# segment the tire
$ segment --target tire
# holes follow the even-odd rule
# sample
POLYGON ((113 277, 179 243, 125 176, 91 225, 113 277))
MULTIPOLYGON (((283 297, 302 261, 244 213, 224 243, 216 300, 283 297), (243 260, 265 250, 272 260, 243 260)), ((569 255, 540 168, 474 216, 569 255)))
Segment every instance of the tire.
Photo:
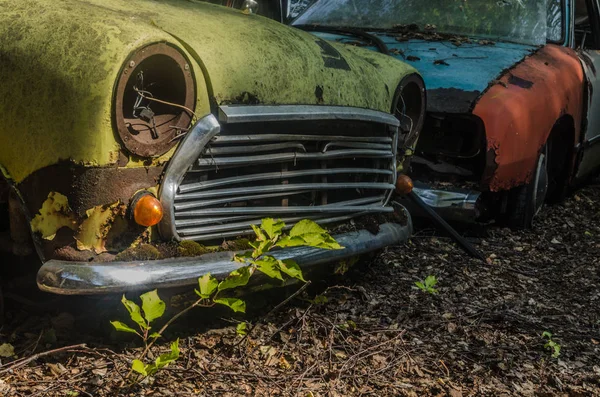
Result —
POLYGON ((528 229, 532 227, 533 218, 540 212, 548 195, 549 180, 548 167, 549 160, 548 151, 548 146, 544 145, 541 150, 536 163, 536 168, 531 182, 523 186, 517 187, 509 192, 508 200, 508 213, 507 222, 509 227, 516 229, 528 229))

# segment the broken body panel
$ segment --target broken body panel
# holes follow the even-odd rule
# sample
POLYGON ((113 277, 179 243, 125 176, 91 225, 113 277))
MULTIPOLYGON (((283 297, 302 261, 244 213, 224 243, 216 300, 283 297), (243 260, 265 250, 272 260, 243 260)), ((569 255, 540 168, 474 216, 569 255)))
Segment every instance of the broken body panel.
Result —
MULTIPOLYGON (((140 191, 164 197, 165 169, 185 145, 191 119, 199 121, 212 117, 225 136, 272 133, 268 139, 253 149, 271 159, 260 171, 296 165, 296 150, 317 150, 303 140, 330 143, 324 156, 317 153, 306 155, 325 167, 329 158, 345 159, 350 165, 352 156, 361 158, 362 163, 330 174, 375 175, 367 187, 381 189, 386 199, 370 200, 377 213, 394 212, 387 204, 396 177, 396 160, 401 163, 405 156, 397 154, 399 121, 393 117, 396 89, 406 77, 417 73, 414 68, 384 56, 331 43, 264 18, 212 5, 176 0, 165 1, 71 0, 0 0, 0 79, 0 108, 2 112, 0 162, 5 186, 9 185, 20 200, 20 210, 30 223, 34 243, 43 261, 60 260, 83 266, 89 262, 146 259, 185 256, 170 239, 184 240, 184 234, 162 236, 155 227, 137 226, 131 219, 131 199, 140 191), (222 110, 250 108, 249 116, 271 116, 258 120, 235 123, 222 110), (285 144, 287 131, 294 123, 316 131, 295 136, 301 146, 285 144), (371 152, 358 153, 353 140, 365 143, 359 131, 377 141, 371 152), (303 116, 291 110, 308 105, 303 116), (354 136, 339 136, 348 126, 354 136), (278 117, 269 107, 280 108, 278 117), (343 109, 346 115, 332 118, 343 109), (154 248, 139 250, 143 244, 154 248)), ((241 169, 213 164, 202 170, 202 157, 218 158, 217 152, 238 154, 238 147, 220 147, 220 143, 205 142, 196 158, 185 164, 186 169, 201 167, 180 176, 190 183, 212 180, 214 185, 225 184, 241 169)), ((231 250, 233 240, 247 232, 251 222, 267 216, 282 216, 275 207, 268 211, 255 211, 255 216, 244 215, 246 224, 226 224, 214 238, 201 241, 220 242, 218 247, 200 252, 231 250)), ((310 197, 334 181, 334 176, 323 176, 320 185, 312 183, 288 193, 310 197)), ((216 225, 232 220, 184 216, 183 221, 216 225)), ((287 191, 275 194, 281 207, 291 206, 287 191)), ((346 220, 358 215, 347 207, 337 211, 346 220)), ((244 204, 243 197, 236 196, 228 203, 244 204)), ((210 205, 205 201, 190 208, 200 210, 210 205)), ((176 209, 178 197, 164 204, 176 209)), ((163 222, 174 222, 174 218, 165 216, 163 222)), ((263 177, 244 174, 242 179, 263 177)), ((411 228, 405 217, 403 228, 411 228)), ((172 185, 177 189, 182 179, 172 185)))

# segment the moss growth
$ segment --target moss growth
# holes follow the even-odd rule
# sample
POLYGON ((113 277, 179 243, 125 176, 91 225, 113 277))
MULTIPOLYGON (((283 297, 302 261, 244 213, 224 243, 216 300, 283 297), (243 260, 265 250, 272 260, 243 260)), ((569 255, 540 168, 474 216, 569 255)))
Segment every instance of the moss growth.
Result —
POLYGON ((222 247, 224 250, 233 251, 240 251, 252 249, 250 245, 250 240, 245 238, 241 238, 236 240, 228 241, 223 242, 222 247))
POLYGON ((219 247, 207 247, 194 241, 185 240, 180 242, 177 251, 180 256, 197 256, 217 251, 219 247))
POLYGON ((133 248, 129 248, 116 255, 115 260, 120 261, 145 260, 151 260, 160 259, 162 256, 159 250, 155 247, 151 245, 147 244, 142 244, 133 248))

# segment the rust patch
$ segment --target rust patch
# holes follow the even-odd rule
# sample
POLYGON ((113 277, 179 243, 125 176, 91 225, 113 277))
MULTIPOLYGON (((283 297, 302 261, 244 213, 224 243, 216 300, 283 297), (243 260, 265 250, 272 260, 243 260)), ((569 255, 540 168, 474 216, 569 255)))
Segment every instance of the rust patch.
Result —
POLYGON ((75 236, 76 244, 78 250, 89 250, 94 251, 97 255, 107 251, 106 247, 107 237, 116 217, 124 214, 126 207, 123 203, 118 202, 108 206, 97 206, 88 210, 86 213, 87 217, 80 225, 75 236))
POLYGON ((321 104, 324 103, 324 99, 323 97, 324 91, 322 86, 318 85, 317 85, 315 89, 315 96, 317 100, 317 103, 321 104))
POLYGON ((584 76, 580 62, 574 50, 555 45, 547 45, 508 71, 499 79, 504 85, 497 84, 490 87, 475 106, 473 113, 482 119, 486 127, 487 151, 494 150, 497 167, 487 180, 482 180, 483 187, 493 191, 506 190, 529 182, 541 147, 546 141, 556 122, 565 112, 575 119, 575 145, 579 138, 582 117, 584 76), (518 84, 511 83, 511 76, 513 82, 531 82, 531 86, 526 90, 518 84))
POLYGON ((130 246, 144 234, 146 230, 125 218, 125 209, 130 199, 137 191, 154 187, 158 184, 163 167, 121 169, 115 168, 88 168, 66 162, 39 170, 17 186, 26 203, 29 213, 38 215, 31 223, 31 228, 36 234, 34 239, 45 259, 88 260, 104 260, 107 255, 105 251, 118 252, 130 246), (41 214, 56 213, 51 207, 58 205, 54 202, 44 205, 50 193, 54 197, 66 197, 60 203, 67 202, 68 206, 60 205, 63 216, 62 220, 49 222, 43 218, 41 214), (78 251, 86 253, 79 255, 78 251))
POLYGON ((249 92, 243 92, 237 97, 236 98, 235 104, 256 105, 260 104, 261 102, 257 95, 254 94, 249 92))
POLYGON ((164 166, 141 168, 86 167, 68 162, 64 162, 60 164, 49 166, 37 171, 16 186, 26 200, 27 209, 33 214, 37 213, 49 193, 55 191, 68 197, 69 205, 77 217, 84 218, 88 209, 101 205, 106 205, 120 201, 126 204, 137 191, 158 185, 164 166))

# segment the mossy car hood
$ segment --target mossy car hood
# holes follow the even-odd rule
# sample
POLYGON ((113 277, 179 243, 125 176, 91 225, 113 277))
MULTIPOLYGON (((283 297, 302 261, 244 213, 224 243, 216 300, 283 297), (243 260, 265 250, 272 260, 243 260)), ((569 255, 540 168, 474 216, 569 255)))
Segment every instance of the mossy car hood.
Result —
POLYGON ((211 93, 218 104, 242 102, 273 104, 324 104, 362 107, 386 111, 390 111, 390 97, 386 98, 380 94, 387 91, 393 92, 397 81, 409 71, 414 71, 410 66, 400 63, 380 61, 381 63, 371 62, 372 57, 365 51, 364 57, 353 55, 342 45, 333 45, 328 42, 296 29, 291 29, 261 16, 245 14, 239 11, 200 2, 181 0, 86 0, 83 2, 108 9, 120 15, 127 15, 134 23, 149 24, 170 35, 201 65, 211 93), (389 81, 385 68, 394 70, 394 78, 389 81))
MULTIPOLYGON (((389 112, 397 84, 407 74, 416 72, 412 67, 379 54, 329 43, 312 35, 261 17, 204 3, 181 0, 0 0, 0 113, 4 119, 0 126, 0 169, 17 183, 36 170, 63 160, 98 166, 116 164, 121 152, 120 141, 113 129, 111 111, 113 90, 121 68, 133 52, 150 43, 167 42, 179 48, 188 56, 197 87, 196 113, 200 116, 216 110, 214 106, 227 103, 266 104, 315 104, 353 106, 389 112)), ((143 166, 143 161, 130 158, 128 166, 143 166)))

